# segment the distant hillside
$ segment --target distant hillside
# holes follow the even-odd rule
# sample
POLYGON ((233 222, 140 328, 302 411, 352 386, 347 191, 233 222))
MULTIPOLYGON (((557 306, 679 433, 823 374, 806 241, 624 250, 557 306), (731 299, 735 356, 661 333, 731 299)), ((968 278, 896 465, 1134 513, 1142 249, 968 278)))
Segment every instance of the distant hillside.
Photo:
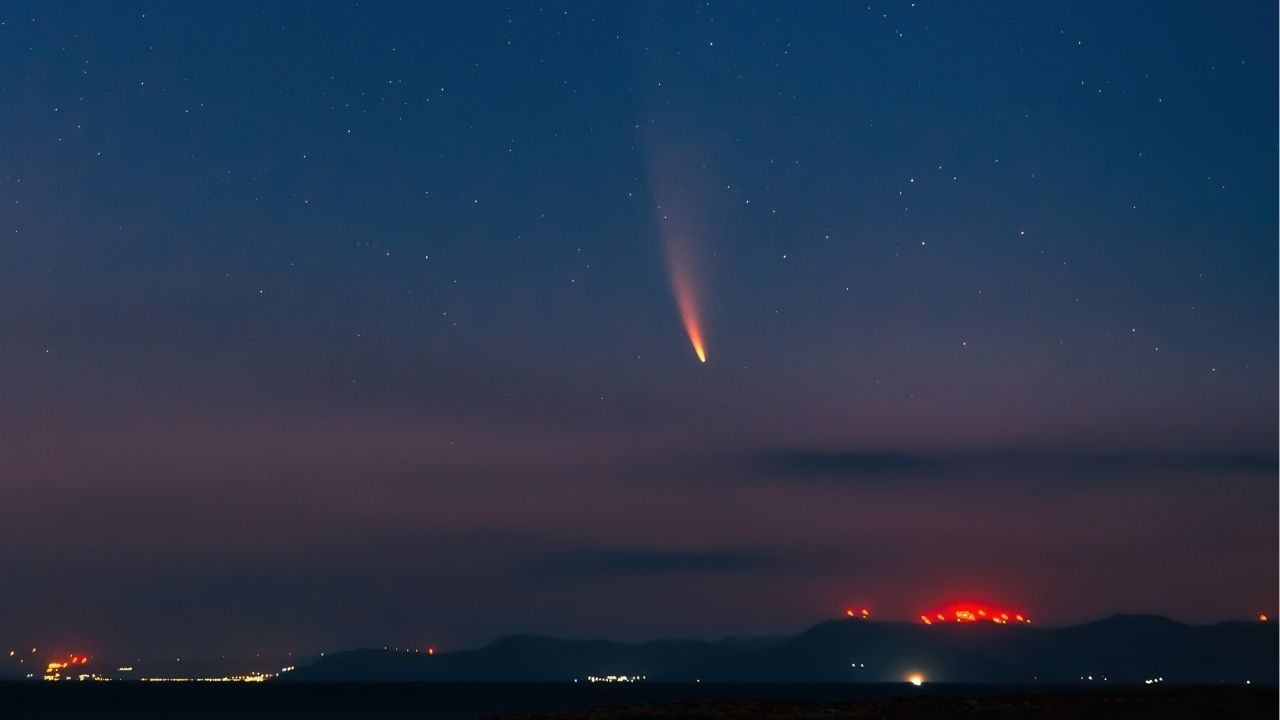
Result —
POLYGON ((597 640, 566 640, 524 635, 506 637, 478 650, 431 655, 363 649, 329 655, 288 674, 287 681, 443 681, 566 682, 592 675, 640 675, 651 681, 766 682, 901 682, 911 673, 921 673, 928 682, 1023 683, 1137 683, 1160 677, 1166 683, 1275 683, 1278 673, 1276 624, 1238 621, 1197 627, 1154 616, 1116 616, 1087 624, 1053 629, 1026 625, 881 623, 856 619, 825 622, 789 639, 753 643, 670 640, 637 644, 597 640))

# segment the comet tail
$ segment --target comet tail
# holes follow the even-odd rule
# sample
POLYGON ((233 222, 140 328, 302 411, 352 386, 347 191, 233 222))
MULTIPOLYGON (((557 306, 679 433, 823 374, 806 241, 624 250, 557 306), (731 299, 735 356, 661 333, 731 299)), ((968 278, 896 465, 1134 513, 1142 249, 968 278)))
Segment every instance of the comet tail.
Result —
POLYGON ((677 278, 675 292, 681 318, 695 353, 701 362, 706 363, 706 356, 701 328, 694 300, 690 289, 677 278))
POLYGON ((698 310, 697 299, 692 282, 692 274, 688 265, 681 254, 669 244, 667 252, 668 267, 673 294, 681 319, 694 351, 700 362, 706 363, 706 356, 703 333, 698 310))

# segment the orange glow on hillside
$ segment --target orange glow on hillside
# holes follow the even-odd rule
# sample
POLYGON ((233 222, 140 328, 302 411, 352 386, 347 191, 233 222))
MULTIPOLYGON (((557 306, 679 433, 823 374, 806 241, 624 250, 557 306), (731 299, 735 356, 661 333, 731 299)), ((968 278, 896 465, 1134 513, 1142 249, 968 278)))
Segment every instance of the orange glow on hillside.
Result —
POLYGON ((922 614, 920 618, 922 623, 931 625, 935 622, 944 622, 948 621, 964 624, 983 622, 990 622, 1001 625, 1013 622, 1029 624, 1031 620, 1025 614, 1007 610, 995 609, 975 603, 958 604, 932 614, 922 614))
POLYGON ((76 665, 80 665, 87 664, 89 660, 89 656, 80 656, 70 653, 64 661, 52 661, 46 664, 48 669, 61 669, 76 665))

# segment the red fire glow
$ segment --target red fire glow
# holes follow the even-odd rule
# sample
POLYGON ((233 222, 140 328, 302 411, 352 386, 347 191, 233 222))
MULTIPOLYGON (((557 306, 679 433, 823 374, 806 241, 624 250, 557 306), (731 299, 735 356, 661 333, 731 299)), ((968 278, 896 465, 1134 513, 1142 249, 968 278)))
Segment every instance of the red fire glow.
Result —
POLYGON ((923 624, 931 625, 937 622, 954 622, 964 624, 982 622, 991 622, 995 624, 1006 624, 1012 622, 1030 624, 1030 619, 1023 613, 1010 610, 998 609, 975 603, 960 603, 947 608, 939 612, 919 615, 923 624))

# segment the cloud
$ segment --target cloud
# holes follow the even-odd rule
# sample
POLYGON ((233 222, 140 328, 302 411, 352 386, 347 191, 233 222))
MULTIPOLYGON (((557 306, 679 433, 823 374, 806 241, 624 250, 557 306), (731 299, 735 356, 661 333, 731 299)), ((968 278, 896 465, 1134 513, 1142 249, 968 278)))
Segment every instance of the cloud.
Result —
POLYGON ((854 477, 868 479, 921 475, 936 475, 969 472, 1044 472, 1131 473, 1148 472, 1277 473, 1276 453, 1252 452, 1172 454, 1138 453, 1103 453, 1006 449, 981 451, 942 452, 850 450, 846 451, 781 450, 758 453, 749 458, 749 465, 771 474, 808 478, 854 477))

